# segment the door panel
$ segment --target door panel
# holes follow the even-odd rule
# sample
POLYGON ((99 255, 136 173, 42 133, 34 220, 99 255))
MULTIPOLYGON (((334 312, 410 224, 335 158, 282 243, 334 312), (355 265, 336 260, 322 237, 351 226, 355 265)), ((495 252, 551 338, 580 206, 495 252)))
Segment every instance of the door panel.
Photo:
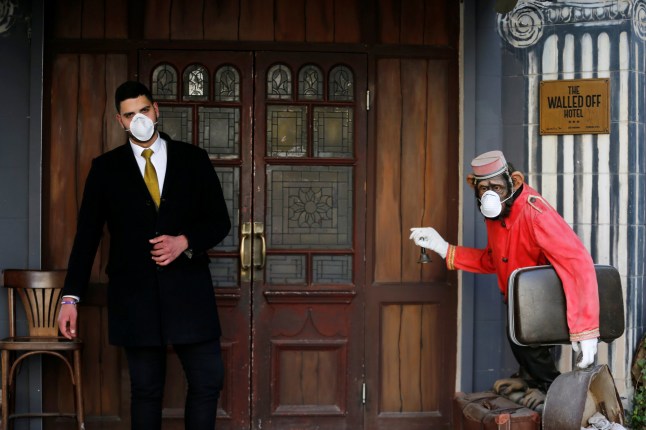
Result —
MULTIPOLYGON (((223 332, 221 340, 226 377, 218 408, 218 429, 249 428, 249 403, 251 310, 250 303, 250 276, 242 276, 240 261, 242 229, 251 219, 252 159, 252 133, 253 56, 247 52, 240 53, 208 51, 168 51, 146 50, 140 54, 140 73, 142 81, 149 85, 159 105, 160 112, 159 129, 174 138, 200 146, 208 152, 222 185, 232 224, 232 231, 219 245, 210 251, 211 269, 223 332)), ((184 428, 183 411, 186 388, 182 368, 173 351, 169 350, 167 380, 164 403, 164 429, 184 428)))
POLYGON ((365 428, 385 430, 445 429, 451 426, 451 399, 455 392, 455 367, 457 327, 457 285, 455 272, 447 271, 444 259, 430 252, 431 263, 419 264, 420 249, 408 239, 408 229, 417 226, 432 226, 453 243, 457 230, 457 202, 459 179, 457 170, 450 167, 457 165, 457 145, 449 145, 456 138, 453 134, 455 105, 451 93, 454 63, 444 60, 412 59, 379 59, 376 64, 378 101, 375 108, 376 122, 375 174, 368 182, 374 184, 374 201, 370 200, 369 214, 374 212, 367 247, 373 250, 366 290, 366 347, 365 354, 367 397, 365 428))
POLYGON ((262 52, 256 54, 256 72, 254 154, 255 164, 254 219, 263 222, 266 242, 264 271, 255 269, 253 294, 253 428, 275 428, 357 429, 362 427, 361 393, 363 352, 363 309, 364 231, 361 225, 365 201, 365 149, 366 110, 363 97, 366 89, 366 59, 361 55, 262 52))

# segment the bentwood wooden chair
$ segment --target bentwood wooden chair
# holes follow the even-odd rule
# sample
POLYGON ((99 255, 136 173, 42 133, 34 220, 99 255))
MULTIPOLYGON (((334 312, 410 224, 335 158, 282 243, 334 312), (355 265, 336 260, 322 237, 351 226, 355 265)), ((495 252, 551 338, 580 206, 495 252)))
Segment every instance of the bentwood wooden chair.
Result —
POLYGON ((8 292, 9 337, 0 340, 0 346, 2 370, 2 430, 11 429, 14 420, 20 418, 60 416, 75 417, 78 430, 84 430, 84 417, 81 375, 81 357, 82 341, 77 339, 70 340, 58 335, 57 319, 60 306, 61 293, 66 273, 64 270, 51 271, 6 269, 4 273, 4 286, 8 292), (54 356, 61 360, 69 374, 73 388, 75 413, 49 412, 37 412, 15 413, 16 383, 16 374, 23 360, 38 354, 54 356), (28 328, 28 336, 18 336, 16 326, 16 293, 20 299, 25 310, 28 328))

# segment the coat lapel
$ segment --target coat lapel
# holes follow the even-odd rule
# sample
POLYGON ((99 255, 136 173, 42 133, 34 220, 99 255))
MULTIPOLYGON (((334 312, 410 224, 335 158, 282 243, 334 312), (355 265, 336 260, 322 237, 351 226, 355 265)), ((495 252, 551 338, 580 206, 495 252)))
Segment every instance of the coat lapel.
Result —
POLYGON ((166 136, 162 136, 166 142, 167 162, 163 188, 161 196, 163 200, 170 198, 172 198, 173 192, 173 187, 176 183, 178 165, 177 161, 176 147, 173 141, 166 136))

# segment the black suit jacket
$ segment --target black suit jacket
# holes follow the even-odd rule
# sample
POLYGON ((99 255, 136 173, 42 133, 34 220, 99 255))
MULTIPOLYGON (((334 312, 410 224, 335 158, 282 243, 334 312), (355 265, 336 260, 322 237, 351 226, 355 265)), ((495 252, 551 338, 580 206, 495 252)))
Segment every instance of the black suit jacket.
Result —
POLYGON ((108 296, 109 339, 111 344, 129 346, 145 346, 199 342, 216 338, 221 334, 207 252, 227 235, 231 226, 220 182, 205 151, 195 146, 171 140, 167 135, 161 134, 167 145, 167 167, 159 210, 155 208, 129 144, 129 142, 94 159, 86 183, 78 220, 77 231, 69 261, 63 294, 83 297, 87 288, 93 263, 105 224, 110 234, 109 258, 106 270, 109 279, 108 296), (158 267, 151 257, 149 239, 163 234, 176 236, 185 235, 194 254, 190 260, 184 253, 166 267, 158 267))

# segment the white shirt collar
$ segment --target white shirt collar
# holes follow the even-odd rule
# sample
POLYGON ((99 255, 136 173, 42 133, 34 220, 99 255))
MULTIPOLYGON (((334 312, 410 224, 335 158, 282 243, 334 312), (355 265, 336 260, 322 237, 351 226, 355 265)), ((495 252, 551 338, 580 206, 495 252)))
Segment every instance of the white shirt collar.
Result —
MULTIPOLYGON (((155 168, 158 179, 160 190, 163 190, 167 165, 167 144, 165 140, 158 135, 158 137, 155 141, 149 148, 153 150, 153 154, 151 158, 151 162, 155 168)), ((144 149, 146 149, 129 141, 136 162, 143 177, 145 168, 146 161, 141 155, 144 149)))
MULTIPOLYGON (((151 149, 155 153, 159 152, 161 146, 165 143, 161 137, 159 133, 157 133, 157 138, 154 142, 148 149, 151 149)), ((129 138, 129 143, 132 149, 135 156, 141 156, 141 154, 145 148, 132 142, 129 138)))

